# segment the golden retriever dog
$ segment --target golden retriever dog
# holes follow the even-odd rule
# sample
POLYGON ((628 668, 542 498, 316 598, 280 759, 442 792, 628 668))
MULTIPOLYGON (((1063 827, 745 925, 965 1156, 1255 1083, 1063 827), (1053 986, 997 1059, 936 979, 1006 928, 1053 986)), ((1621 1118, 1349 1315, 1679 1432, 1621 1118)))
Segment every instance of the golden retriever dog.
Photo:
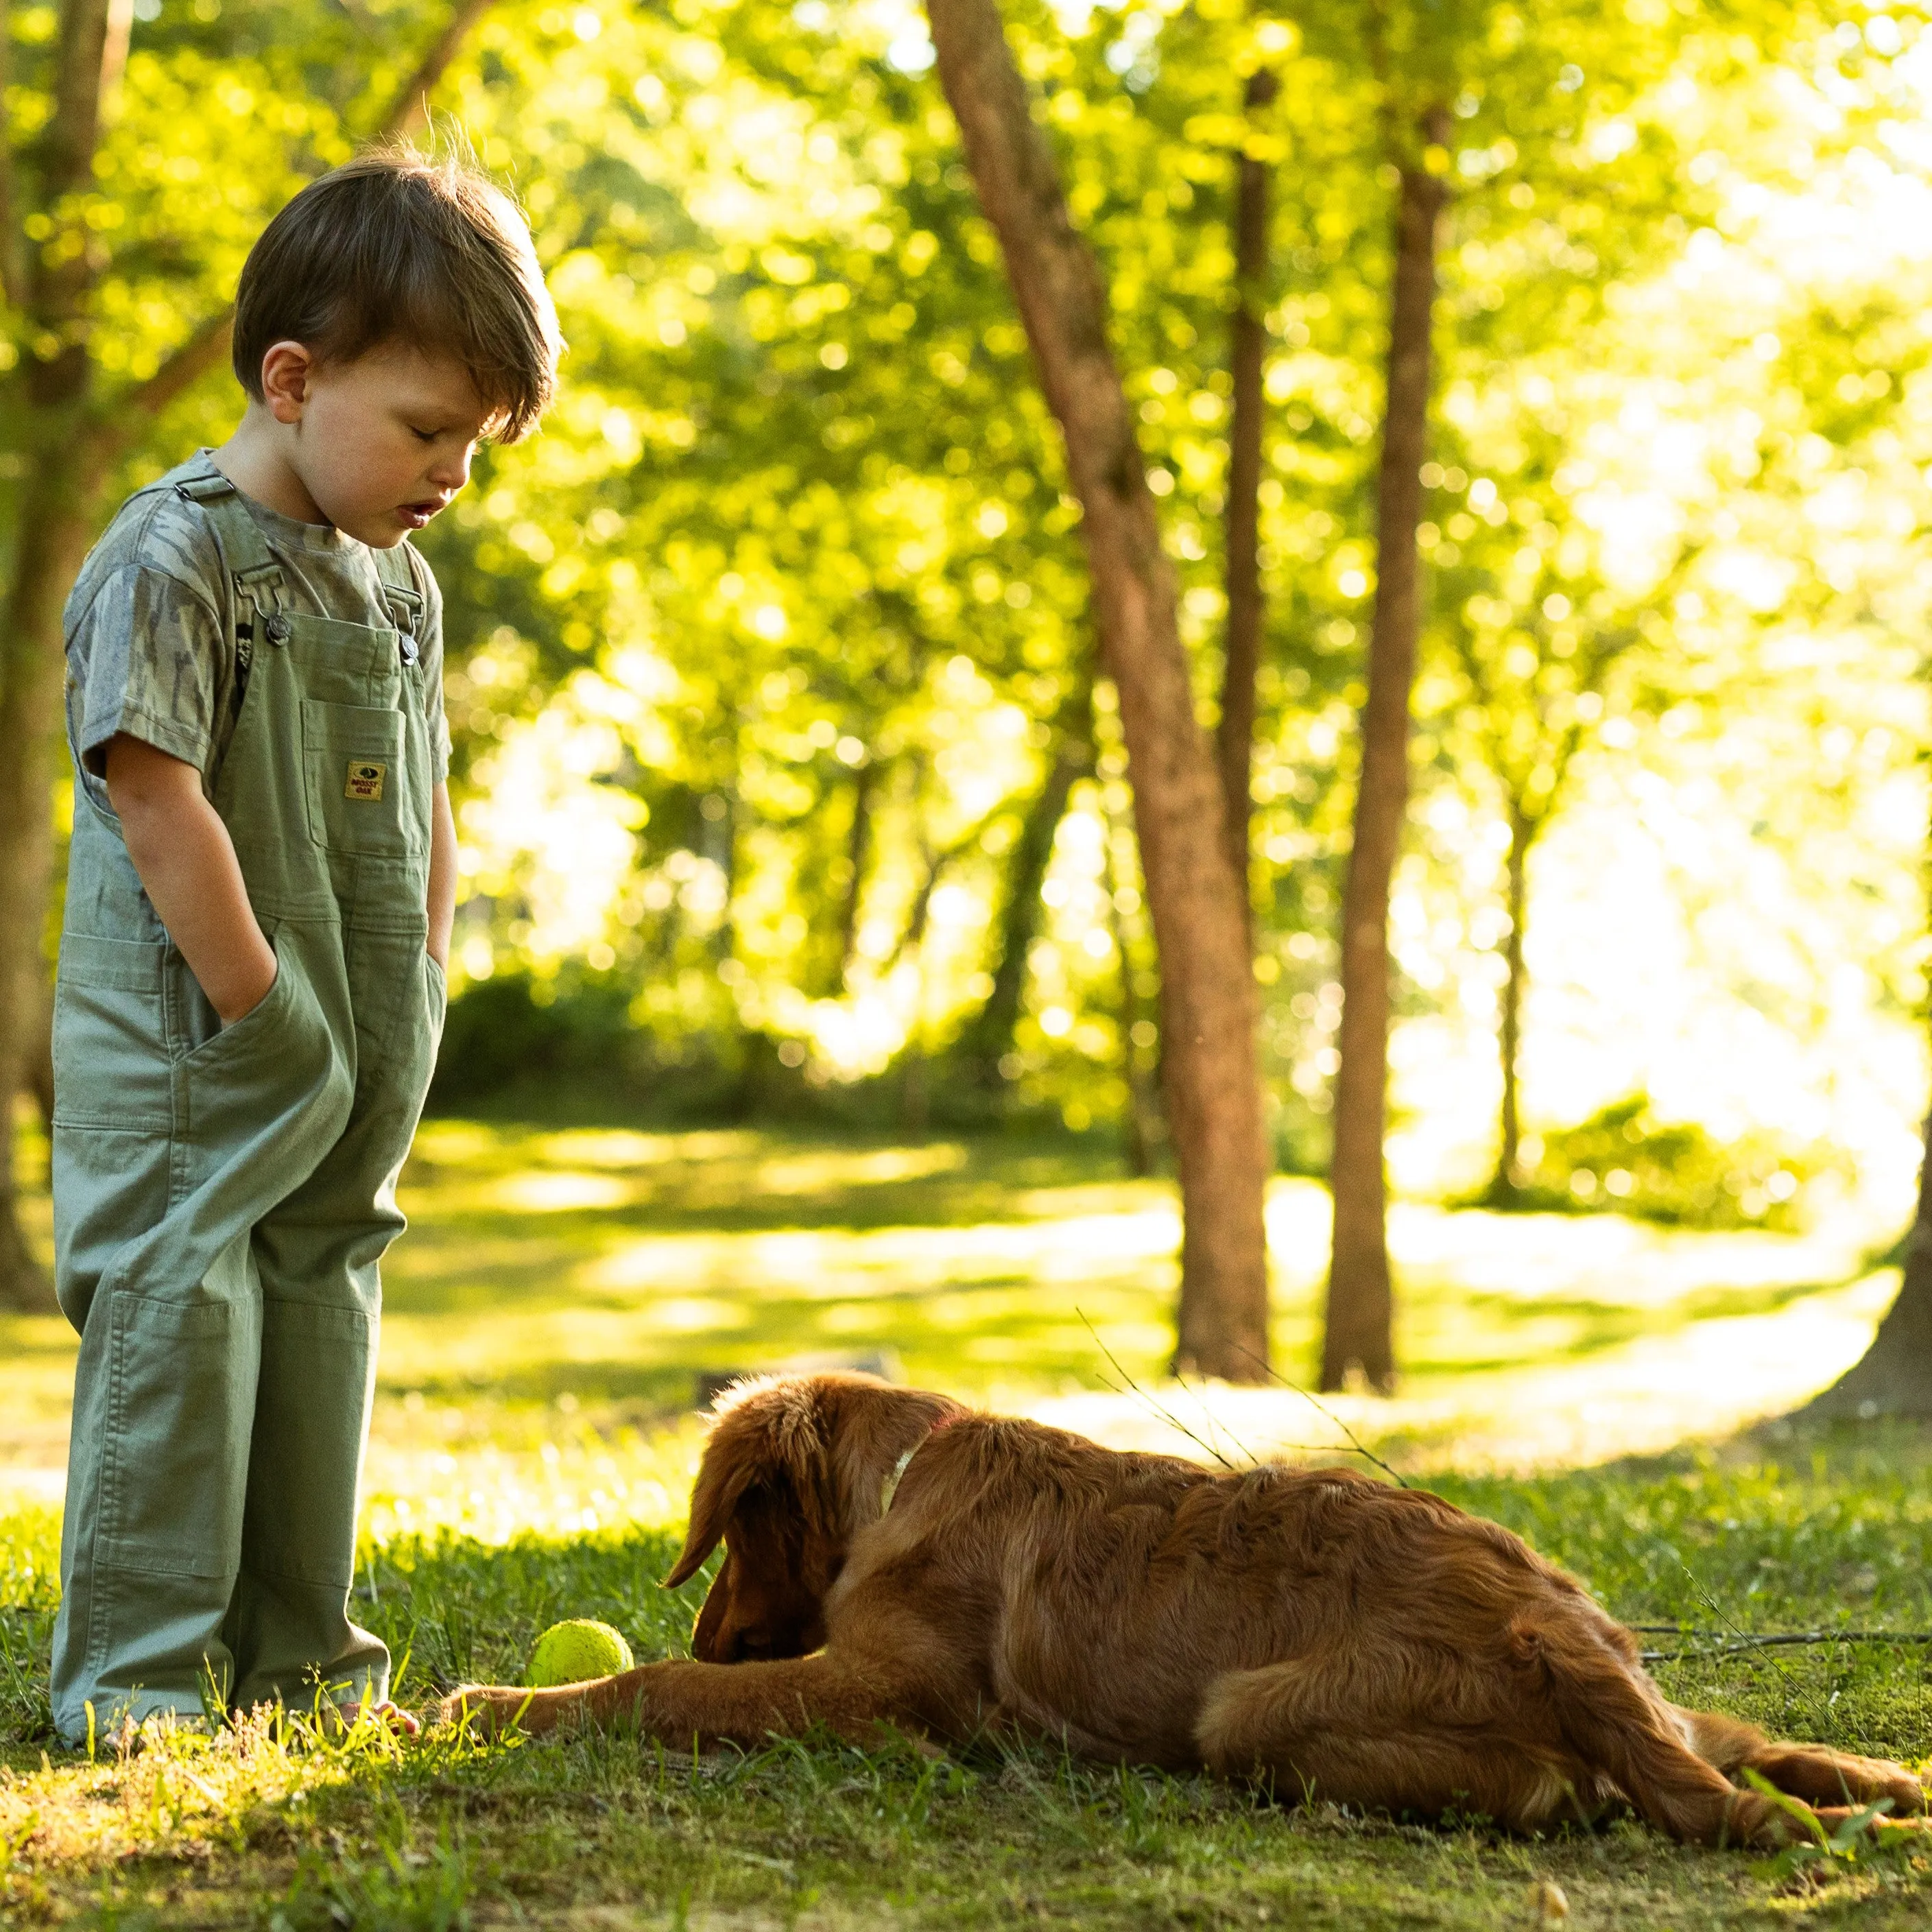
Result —
POLYGON ((1048 1739, 1085 1757, 1263 1780, 1280 1796, 1432 1816, 1453 1810, 1528 1832, 1627 1804, 1670 1835, 1694 1844, 1780 1844, 1881 1798, 1898 1815, 1926 1810, 1926 1790, 1900 1765, 1767 1738, 1741 1721, 1671 1704, 1646 1673, 1634 1636, 1514 1534, 1433 1496, 1334 1468, 1268 1466, 1222 1474, 1176 1457, 1112 1452, 1070 1433, 852 1374, 822 1374, 749 1382, 721 1396, 694 1490, 688 1538, 667 1586, 688 1580, 722 1540, 728 1551, 695 1625, 692 1656, 563 1688, 469 1688, 445 1700, 444 1720, 538 1732, 566 1723, 632 1726, 672 1744, 759 1742, 821 1725, 848 1740, 875 1742, 886 1727, 955 1744, 1005 1732, 1048 1739), (1748 1785, 1748 1772, 1798 1802, 1788 1809, 1748 1785))

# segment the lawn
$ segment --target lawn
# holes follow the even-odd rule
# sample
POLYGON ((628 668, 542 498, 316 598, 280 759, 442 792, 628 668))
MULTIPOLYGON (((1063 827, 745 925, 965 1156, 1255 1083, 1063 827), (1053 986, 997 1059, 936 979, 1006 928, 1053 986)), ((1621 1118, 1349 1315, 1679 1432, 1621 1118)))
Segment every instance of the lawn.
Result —
MULTIPOLYGON (((1342 1424, 1431 1486, 1517 1528, 1629 1621, 1682 1626, 1655 1667, 1672 1696, 1747 1712, 1772 1728, 1922 1762, 1932 1756, 1932 1644, 1862 1642, 1726 1652, 1742 1631, 1932 1632, 1932 1436, 1880 1425, 1826 1436, 1755 1420, 1774 1414, 1856 1354, 1894 1279, 1861 1260, 1884 1231, 1843 1226, 1807 1238, 1673 1234, 1622 1222, 1399 1210, 1406 1381, 1398 1402, 1346 1396, 1319 1412, 1294 1392, 1184 1389, 1159 1381, 1177 1227, 1167 1188, 1122 1179, 1081 1142, 896 1144, 442 1123, 428 1127, 404 1190, 416 1227, 393 1255, 357 1612, 405 1658, 405 1697, 469 1676, 516 1676, 536 1631, 569 1613, 617 1623, 643 1658, 679 1653, 703 1585, 662 1592, 698 1438, 690 1408, 700 1377, 813 1354, 892 1354, 910 1379, 1049 1415, 1118 1442, 1172 1441, 1176 1423, 1224 1455, 1345 1447, 1342 1424)), ((623 1739, 497 1746, 313 1739, 300 1724, 156 1738, 138 1755, 74 1760, 51 1748, 44 1696, 70 1338, 58 1322, 0 1322, 10 1390, 0 1443, 0 1919, 20 1924, 312 1927, 947 1924, 1483 1926, 1535 1924, 1557 1886, 1577 1927, 1923 1924, 1932 1910, 1932 1857, 1826 1858, 1798 1870, 1673 1846, 1634 1825, 1538 1840, 1276 1806, 1208 1783, 1070 1766, 1052 1753, 952 1758, 789 1744, 696 1760, 623 1739)), ((1291 1378, 1307 1363, 1324 1231, 1318 1190, 1282 1182, 1270 1207, 1280 1287, 1276 1357, 1291 1378)))

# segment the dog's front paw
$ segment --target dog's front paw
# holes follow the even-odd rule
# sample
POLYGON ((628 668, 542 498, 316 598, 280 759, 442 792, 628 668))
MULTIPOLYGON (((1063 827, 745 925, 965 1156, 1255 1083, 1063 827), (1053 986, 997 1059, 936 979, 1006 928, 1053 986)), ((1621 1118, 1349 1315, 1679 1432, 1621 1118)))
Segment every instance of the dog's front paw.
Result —
POLYGON ((1932 1785, 1901 1764, 1891 1760, 1859 1758, 1848 1760, 1856 1770, 1849 1781, 1855 1802, 1865 1804, 1885 1798, 1892 1802, 1892 1818, 1918 1818, 1932 1811, 1932 1785))
POLYGON ((464 1685, 444 1698, 435 1708, 432 1720, 436 1726, 457 1726, 470 1736, 490 1738, 516 1727, 530 1713, 538 1695, 535 1691, 519 1687, 464 1685))

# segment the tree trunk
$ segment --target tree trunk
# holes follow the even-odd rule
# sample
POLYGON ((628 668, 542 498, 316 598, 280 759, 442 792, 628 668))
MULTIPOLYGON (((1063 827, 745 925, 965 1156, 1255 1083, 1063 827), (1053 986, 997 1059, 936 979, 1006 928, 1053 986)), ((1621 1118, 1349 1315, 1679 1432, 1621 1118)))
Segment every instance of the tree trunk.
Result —
POLYGON ((928 974, 923 950, 930 893, 930 874, 927 890, 922 890, 915 908, 916 931, 910 940, 916 973, 914 1002, 912 1021, 900 1058, 898 1105, 901 1128, 908 1133, 922 1133, 928 1126, 930 1106, 929 1066, 927 1017, 928 974))
MULTIPOLYGON (((61 602, 86 550, 92 524, 92 481, 76 462, 91 373, 85 311, 96 273, 90 250, 45 248, 28 256, 25 292, 31 338, 56 344, 52 354, 30 361, 16 381, 26 406, 27 444, 12 574, 0 626, 0 902, 7 909, 0 922, 0 1306, 46 1310, 54 1306, 51 1290, 20 1228, 14 1160, 14 1100, 25 1084, 44 993, 43 926, 52 848, 50 806, 62 683, 61 602)), ((50 209, 90 184, 110 56, 109 0, 70 0, 59 16, 53 114, 38 143, 41 196, 50 209)))
POLYGON ((1839 1380, 1796 1413, 1804 1420, 1873 1419, 1879 1415, 1932 1419, 1932 1120, 1928 1120, 1926 1154, 1922 1167, 1916 1215, 1906 1245, 1900 1290, 1862 1358, 1839 1380))
MULTIPOLYGON (((1226 523, 1226 623, 1222 694, 1216 746, 1226 817, 1226 831, 1229 859, 1243 885, 1242 904, 1252 940, 1252 910, 1250 895, 1252 760, 1263 613, 1258 562, 1258 489, 1262 465, 1264 403, 1263 376, 1270 171, 1267 164, 1244 152, 1238 158, 1234 230, 1237 284, 1231 344, 1232 410, 1226 523)), ((1249 77, 1244 104, 1250 112, 1270 104, 1279 93, 1279 80, 1263 68, 1249 77)))
POLYGON ((927 1005, 928 993, 928 964, 924 954, 932 901, 946 858, 928 843, 918 814, 920 775, 915 771, 909 788, 911 812, 924 874, 912 902, 906 927, 886 970, 910 956, 915 971, 914 993, 911 1017, 899 1061, 899 1115, 902 1130, 909 1133, 923 1132, 929 1121, 929 1101, 927 1005))
MULTIPOLYGON (((1437 230, 1446 196, 1443 182, 1414 158, 1401 168, 1396 218, 1384 435, 1378 481, 1378 578, 1361 728, 1360 773, 1342 912, 1340 1066, 1336 1082, 1331 1185, 1335 1216, 1320 1386, 1332 1390, 1355 1368, 1380 1392, 1394 1386, 1393 1295, 1387 1249, 1384 1158, 1388 1023, 1388 912, 1390 889, 1407 801, 1409 712, 1420 623, 1420 569, 1416 536, 1422 506, 1419 471, 1426 445, 1437 230)), ((1425 128, 1431 140, 1440 139, 1431 116, 1425 128)))
POLYGON ((922 774, 914 769, 908 773, 908 799, 919 847, 922 875, 909 910, 905 928, 879 976, 889 977, 900 963, 909 958, 915 971, 915 989, 911 1018, 899 1060, 901 1125, 908 1132, 922 1132, 928 1123, 931 1024, 928 1009, 931 980, 924 950, 929 926, 932 902, 944 871, 966 852, 977 847, 988 820, 982 818, 958 836, 949 847, 934 850, 919 823, 918 802, 922 774))
MULTIPOLYGON (((18 257, 10 231, 0 246, 0 262, 24 298, 28 338, 58 344, 51 357, 29 360, 12 378, 5 411, 23 422, 26 466, 12 572, 0 624, 0 1307, 52 1309, 53 1296, 20 1229, 10 1128, 14 1103, 37 1058, 45 992, 41 944, 53 843, 50 810, 62 682, 62 604, 90 544, 106 480, 159 412, 219 360, 226 346, 231 311, 210 318, 144 382, 104 409, 93 397, 89 310, 102 257, 98 240, 70 249, 50 244, 18 257)), ((131 11, 116 0, 67 0, 59 14, 53 114, 36 142, 38 200, 60 222, 94 180, 93 166, 105 101, 120 68, 131 11)), ((459 0, 442 33, 395 98, 379 131, 392 134, 420 121, 426 96, 490 0, 459 0)), ((22 216, 10 170, 4 199, 16 220, 22 216)))
POLYGON ((1133 1036, 1146 1019, 1149 1007, 1141 995, 1132 958, 1133 929, 1121 905, 1122 894, 1131 885, 1116 842, 1124 834, 1115 829, 1112 813, 1108 814, 1107 880, 1110 925, 1119 963, 1120 1060, 1126 1098, 1123 1120, 1123 1150, 1130 1174, 1143 1178, 1154 1172, 1154 1148, 1162 1137, 1156 1100, 1150 1089, 1148 1061, 1133 1036))
POLYGON ((1055 754, 1043 785, 1028 812, 1009 866, 991 964, 992 988, 986 1000, 962 1035, 955 1056, 972 1078, 991 1090, 1000 1085, 999 1061, 1012 1049, 1026 983, 1030 950, 1040 926, 1041 890, 1050 866, 1057 830, 1066 813, 1072 786, 1091 764, 1091 690, 1084 681, 1063 706, 1055 726, 1055 754))
POLYGON ((723 904, 719 922, 710 937, 709 947, 712 957, 720 964, 736 957, 735 906, 737 875, 739 798, 736 786, 737 771, 734 764, 728 776, 700 797, 698 805, 699 820, 695 842, 698 855, 717 866, 723 880, 723 904))
POLYGON ((1807 1420, 1870 1419, 1880 1416, 1932 1419, 1932 1118, 1928 1118, 1916 1215, 1905 1243, 1900 1289, 1864 1354, 1849 1371, 1796 1413, 1807 1420))
MULTIPOLYGON (((0 139, 0 301, 10 308, 22 306, 25 298, 26 276, 22 233, 18 223, 14 157, 10 140, 0 139)), ((0 104, 4 103, 12 84, 11 26, 8 0, 0 0, 0 104)))
POLYGON ((1526 913, 1526 860, 1540 822, 1513 810, 1506 872, 1507 908, 1510 920, 1504 952, 1506 973, 1502 993, 1498 1045, 1502 1076, 1499 1150, 1496 1171, 1484 1197, 1490 1204, 1507 1208, 1517 1201, 1525 1183, 1520 1160, 1521 1133, 1518 1064, 1521 1036, 1521 1015, 1526 982, 1524 952, 1526 913))
POLYGON ((53 848, 50 808, 62 686, 61 603, 86 553, 93 524, 86 503, 76 502, 66 442, 56 435, 34 452, 22 491, 16 568, 5 604, 0 645, 0 876, 8 914, 0 920, 0 1306, 50 1311, 52 1294, 20 1228, 13 1154, 13 1097, 30 1084, 41 1055, 46 994, 42 932, 53 848))
POLYGON ((848 986, 856 955, 866 868, 870 851, 873 793, 877 776, 876 766, 869 758, 854 774, 853 818, 848 837, 846 859, 849 872, 841 900, 838 985, 842 990, 848 986))
POLYGON ((1072 229, 1050 146, 1035 120, 992 0, 928 0, 939 74, 958 122, 982 205, 998 236, 1046 398, 1064 434, 1071 483, 1082 506, 1101 654, 1118 687, 1143 864, 1161 964, 1168 1119, 1178 1158, 1184 1217, 1177 1366, 1247 1382, 1266 1372, 1268 1282, 1263 1205, 1267 1172, 1256 1043, 1256 1000, 1240 880, 1230 862, 1219 770, 1195 713, 1188 662, 1178 632, 1175 575, 1164 553, 1130 406, 1106 340, 1107 296, 1094 256, 1072 229))

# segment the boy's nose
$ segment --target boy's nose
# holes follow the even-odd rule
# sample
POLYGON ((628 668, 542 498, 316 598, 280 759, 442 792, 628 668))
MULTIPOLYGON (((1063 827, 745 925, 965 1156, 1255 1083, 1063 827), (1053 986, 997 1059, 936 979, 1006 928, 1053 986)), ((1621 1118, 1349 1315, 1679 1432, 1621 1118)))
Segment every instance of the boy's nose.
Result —
POLYGON ((472 444, 450 456, 440 458, 432 464, 429 477, 438 487, 453 493, 466 485, 475 446, 472 444))

